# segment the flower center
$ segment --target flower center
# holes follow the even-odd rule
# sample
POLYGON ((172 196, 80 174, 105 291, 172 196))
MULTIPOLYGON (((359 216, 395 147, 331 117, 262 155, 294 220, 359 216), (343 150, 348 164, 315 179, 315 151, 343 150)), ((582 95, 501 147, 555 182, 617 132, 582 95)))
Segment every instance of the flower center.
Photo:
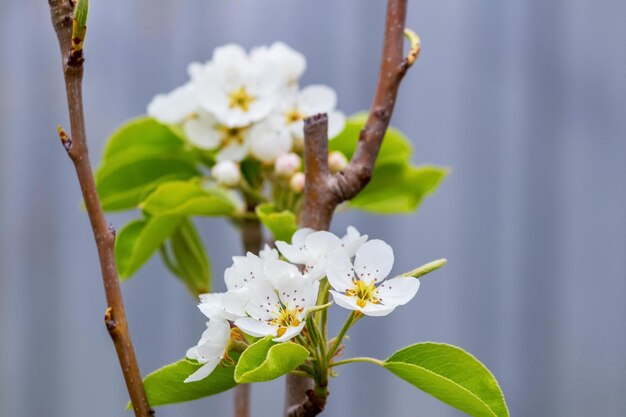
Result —
POLYGON ((244 135, 246 128, 244 127, 236 127, 230 128, 226 126, 221 125, 217 125, 216 128, 221 134, 221 141, 223 145, 234 144, 240 144, 244 143, 245 139, 244 135))
POLYGON ((380 300, 377 296, 377 290, 373 280, 370 284, 361 280, 353 280, 354 286, 353 288, 346 291, 346 295, 351 296, 357 298, 356 302, 359 307, 364 308, 368 301, 373 304, 380 304, 380 300))
POLYGON ((271 324, 278 327, 277 336, 280 337, 285 334, 288 327, 295 327, 299 326, 301 322, 298 317, 298 313, 303 310, 300 308, 296 308, 290 309, 281 305, 278 311, 277 317, 271 320, 271 324))
POLYGON ((249 94, 244 87, 240 87, 240 88, 234 91, 229 94, 229 106, 231 109, 238 108, 245 112, 248 111, 251 104, 255 99, 255 97, 249 94))
POLYGON ((305 115, 300 112, 299 112, 297 108, 294 108, 284 113, 286 124, 289 124, 297 122, 304 119, 305 115))

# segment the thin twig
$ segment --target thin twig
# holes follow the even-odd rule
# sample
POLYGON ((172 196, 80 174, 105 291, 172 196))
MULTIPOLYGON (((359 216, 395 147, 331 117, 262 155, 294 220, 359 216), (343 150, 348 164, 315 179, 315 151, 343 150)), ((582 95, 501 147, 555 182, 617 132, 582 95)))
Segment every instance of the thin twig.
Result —
POLYGON ((114 256, 115 230, 107 224, 97 192, 89 160, 82 100, 82 84, 83 70, 82 39, 74 40, 72 35, 73 15, 73 3, 67 0, 49 0, 52 22, 57 35, 61 51, 71 129, 71 138, 60 128, 59 133, 63 144, 74 165, 93 231, 99 255, 99 259, 108 307, 105 314, 105 323, 114 344, 136 417, 148 417, 154 414, 148 403, 130 336, 114 256))
MULTIPOLYGON (((370 181, 377 156, 392 115, 400 83, 405 74, 419 54, 419 38, 412 32, 407 32, 407 37, 412 45, 406 58, 403 51, 407 5, 408 0, 387 0, 387 7, 382 55, 378 80, 374 97, 366 124, 360 134, 358 144, 352 159, 344 171, 336 174, 331 174, 328 169, 327 128, 328 122, 327 115, 321 114, 305 119, 304 129, 305 139, 305 169, 306 177, 304 195, 304 204, 301 225, 318 230, 328 230, 334 213, 338 205, 356 196, 370 181)), ((288 375, 285 406, 285 415, 289 417, 312 417, 323 411, 328 393, 327 387, 312 386, 311 379, 288 375)))

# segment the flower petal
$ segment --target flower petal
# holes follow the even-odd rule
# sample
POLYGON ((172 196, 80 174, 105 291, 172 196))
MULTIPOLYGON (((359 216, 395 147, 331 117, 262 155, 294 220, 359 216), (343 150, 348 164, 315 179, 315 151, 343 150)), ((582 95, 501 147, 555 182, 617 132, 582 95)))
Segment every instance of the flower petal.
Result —
POLYGON ((311 85, 301 90, 298 96, 298 107, 301 112, 307 116, 311 116, 318 113, 326 113, 334 109, 337 103, 337 93, 331 88, 324 85, 311 85))
POLYGON ((264 272, 268 280, 273 284, 276 289, 280 289, 285 283, 285 281, 289 281, 301 276, 300 272, 296 266, 286 262, 278 260, 268 260, 263 263, 264 272))
POLYGON ((187 383, 199 381, 209 376, 214 370, 221 361, 220 357, 212 359, 183 381, 187 383))
POLYGON ((293 327, 293 326, 288 327, 283 335, 277 338, 274 338, 273 341, 278 342, 285 342, 300 334, 305 325, 305 321, 302 321, 297 327, 293 327))
POLYGON ((248 151, 248 147, 244 144, 230 144, 226 146, 217 154, 216 159, 218 162, 225 161, 240 161, 244 159, 247 155, 248 151))
POLYGON ((393 306, 403 305, 409 302, 416 294, 420 285, 420 280, 413 277, 399 277, 388 280, 385 280, 377 289, 378 297, 384 305, 393 306))
POLYGON ((326 257, 327 254, 341 247, 341 241, 335 234, 325 231, 318 231, 310 234, 305 240, 306 249, 314 258, 318 259, 326 257))
POLYGON ((361 311, 361 307, 356 304, 356 298, 354 297, 348 296, 339 292, 330 289, 330 293, 331 293, 336 304, 342 307, 350 310, 354 310, 361 311))
POLYGON ((248 334, 255 337, 263 337, 269 335, 276 335, 276 328, 270 325, 265 321, 256 319, 249 317, 245 317, 236 320, 234 324, 243 331, 248 334))
POLYGON ((381 240, 372 240, 363 244, 356 253, 354 265, 356 273, 360 280, 369 281, 373 280, 377 282, 381 281, 388 276, 392 268, 394 260, 393 250, 390 246, 381 240))
POLYGON ((342 251, 338 251, 329 255, 325 270, 329 282, 332 288, 343 293, 344 292, 353 287, 354 269, 352 262, 350 260, 349 255, 342 251))
POLYGON ((361 310, 362 313, 369 316, 385 316, 389 314, 395 310, 395 306, 389 306, 381 304, 374 304, 368 302, 361 310))
POLYGON ((184 122, 183 129, 190 143, 199 148, 209 150, 217 148, 220 144, 222 135, 215 127, 212 121, 204 118, 194 118, 184 122))
POLYGON ((346 119, 344 114, 338 111, 332 111, 328 113, 328 136, 330 140, 331 140, 341 133, 345 127, 345 121, 346 119))

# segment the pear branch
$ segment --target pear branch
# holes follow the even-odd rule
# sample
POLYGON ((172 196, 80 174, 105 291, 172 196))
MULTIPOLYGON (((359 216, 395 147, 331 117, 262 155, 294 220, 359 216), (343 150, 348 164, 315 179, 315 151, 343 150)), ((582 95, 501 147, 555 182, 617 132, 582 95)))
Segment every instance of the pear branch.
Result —
MULTIPOLYGON (((408 70, 418 57, 420 49, 419 37, 413 32, 405 29, 405 25, 408 0, 388 0, 382 55, 377 85, 367 121, 360 134, 356 150, 350 162, 343 172, 335 174, 330 173, 328 167, 328 120, 327 115, 321 114, 306 118, 304 126, 305 145, 304 153, 306 177, 304 195, 304 205, 300 225, 318 230, 328 230, 335 210, 338 205, 356 196, 371 180, 375 162, 392 115, 401 81, 408 70), (410 49, 407 56, 404 55, 404 38, 405 34, 410 43, 410 49)), ((288 375, 285 408, 285 415, 289 417, 312 417, 322 412, 326 404, 328 392, 327 387, 314 385, 310 379, 294 375, 288 375)))
POLYGON ((78 0, 78 5, 68 0, 49 0, 52 22, 60 45, 71 130, 71 137, 59 126, 59 135, 62 143, 74 165, 97 246, 102 277, 108 306, 105 315, 105 324, 113 341, 136 417, 148 417, 154 414, 148 403, 130 336, 114 256, 115 230, 107 224, 97 192, 89 160, 82 97, 83 59, 83 45, 86 27, 87 0, 78 0))

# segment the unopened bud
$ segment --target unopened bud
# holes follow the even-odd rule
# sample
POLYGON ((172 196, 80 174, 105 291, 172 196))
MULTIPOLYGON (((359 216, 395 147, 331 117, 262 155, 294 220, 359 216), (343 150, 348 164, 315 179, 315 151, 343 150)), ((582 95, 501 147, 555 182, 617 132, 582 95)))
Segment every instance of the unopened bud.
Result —
POLYGON ((240 182, 241 178, 241 172, 238 165, 231 161, 222 161, 215 165, 212 170, 212 175, 217 181, 220 185, 229 186, 235 186, 240 182))
POLYGON ((291 178, 289 183, 290 189, 296 193, 300 193, 304 190, 305 182, 305 174, 301 172, 296 172, 291 178))
POLYGON ((278 157, 275 162, 275 173, 280 176, 285 177, 289 177, 298 171, 301 165, 301 158, 297 154, 293 153, 287 153, 278 157))
POLYGON ((334 151, 329 154, 328 161, 330 171, 334 173, 339 172, 344 170, 348 163, 347 159, 343 153, 339 151, 334 151))

